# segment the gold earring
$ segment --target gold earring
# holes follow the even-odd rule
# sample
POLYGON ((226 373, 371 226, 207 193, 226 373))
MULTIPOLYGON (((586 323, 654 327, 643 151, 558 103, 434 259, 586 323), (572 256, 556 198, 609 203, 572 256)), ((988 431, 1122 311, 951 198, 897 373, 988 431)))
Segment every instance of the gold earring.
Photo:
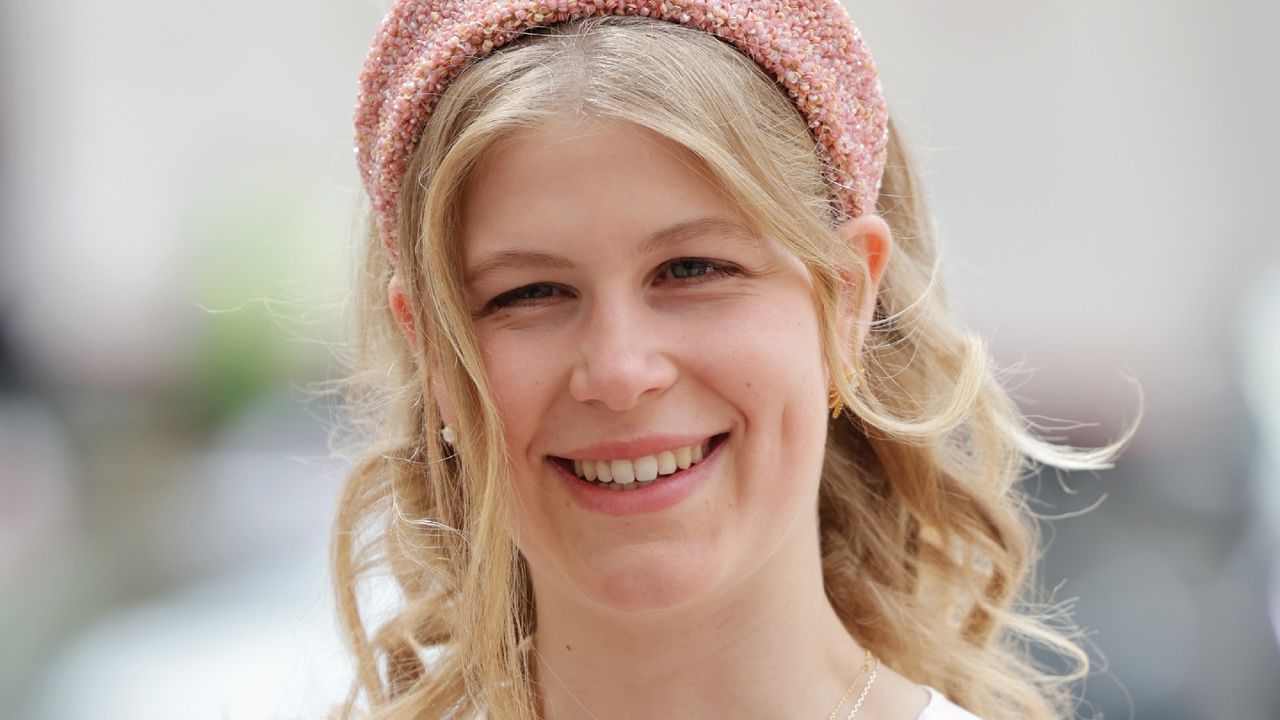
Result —
MULTIPOLYGON (((828 406, 831 411, 831 417, 833 420, 838 418, 844 410, 844 404, 834 383, 829 384, 829 404, 828 406)), ((847 383, 855 380, 860 374, 855 363, 854 367, 845 366, 845 379, 847 383)))

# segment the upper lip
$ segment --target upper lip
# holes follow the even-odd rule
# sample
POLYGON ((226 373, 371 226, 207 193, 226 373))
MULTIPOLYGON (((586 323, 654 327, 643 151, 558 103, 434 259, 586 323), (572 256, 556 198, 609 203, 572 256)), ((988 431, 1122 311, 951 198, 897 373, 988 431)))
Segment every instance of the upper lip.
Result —
POLYGON ((670 434, 650 435, 623 441, 606 441, 557 453, 552 456, 574 460, 629 459, 634 459, 657 454, 665 450, 670 450, 703 443, 721 433, 710 433, 706 434, 670 434))

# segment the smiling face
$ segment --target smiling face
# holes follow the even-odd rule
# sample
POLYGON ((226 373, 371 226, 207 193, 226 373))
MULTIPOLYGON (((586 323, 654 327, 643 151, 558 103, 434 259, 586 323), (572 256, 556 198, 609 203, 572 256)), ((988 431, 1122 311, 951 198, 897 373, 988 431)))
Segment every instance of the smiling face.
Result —
POLYGON ((527 560, 540 606, 549 599, 621 612, 672 608, 723 592, 760 570, 770 556, 812 543, 787 540, 816 537, 816 499, 826 433, 826 377, 809 271, 775 242, 758 237, 690 152, 647 130, 618 120, 559 120, 508 137, 490 152, 465 189, 461 211, 467 299, 513 465, 517 543, 527 560))

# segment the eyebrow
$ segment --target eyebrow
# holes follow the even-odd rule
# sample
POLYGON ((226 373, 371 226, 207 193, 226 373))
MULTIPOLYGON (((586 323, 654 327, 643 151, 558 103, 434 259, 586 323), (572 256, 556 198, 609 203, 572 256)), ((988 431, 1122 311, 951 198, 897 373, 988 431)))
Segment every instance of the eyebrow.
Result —
MULTIPOLYGON (((637 248, 636 255, 649 254, 670 246, 679 244, 696 237, 713 234, 727 235, 755 244, 760 242, 759 238, 740 222, 720 217, 711 216, 680 222, 654 232, 637 248)), ((471 286, 485 277, 498 271, 513 268, 567 269, 574 267, 574 263, 564 256, 537 251, 517 250, 502 250, 489 255, 466 272, 466 283, 471 286)))

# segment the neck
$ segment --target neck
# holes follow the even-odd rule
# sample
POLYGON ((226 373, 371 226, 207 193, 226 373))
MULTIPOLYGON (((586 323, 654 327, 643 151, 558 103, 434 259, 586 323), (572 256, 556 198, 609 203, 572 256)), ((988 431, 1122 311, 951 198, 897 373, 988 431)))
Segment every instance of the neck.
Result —
POLYGON ((533 661, 544 720, 667 718, 677 720, 717 717, 776 717, 826 719, 857 672, 863 658, 862 650, 841 624, 824 592, 817 538, 785 543, 750 577, 714 596, 675 610, 637 614, 608 613, 569 602, 563 595, 537 596, 538 609, 533 661))

